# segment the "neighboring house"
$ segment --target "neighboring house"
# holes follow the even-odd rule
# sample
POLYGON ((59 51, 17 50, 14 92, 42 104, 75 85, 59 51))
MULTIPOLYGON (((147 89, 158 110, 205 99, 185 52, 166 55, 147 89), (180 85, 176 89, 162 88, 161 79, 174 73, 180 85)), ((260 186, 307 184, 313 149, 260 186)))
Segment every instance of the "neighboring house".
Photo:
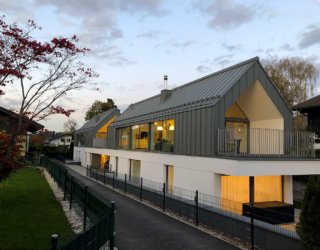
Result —
POLYGON ((317 96, 312 98, 306 101, 296 105, 293 108, 293 110, 298 111, 306 116, 308 120, 308 129, 311 131, 317 132, 318 137, 320 137, 320 95, 317 96))
POLYGON ((90 162, 89 165, 97 168, 99 167, 103 167, 108 159, 107 155, 102 152, 106 148, 107 142, 107 134, 110 124, 114 121, 116 117, 120 115, 120 111, 116 108, 112 109, 102 113, 95 116, 87 122, 79 129, 75 133, 74 144, 75 148, 85 149, 83 150, 74 150, 74 160, 81 161, 85 165, 90 162), (97 153, 90 153, 86 149, 90 149, 93 148, 98 148, 102 150, 97 153))
POLYGON ((165 89, 159 94, 131 105, 109 126, 106 141, 106 147, 98 148, 92 144, 92 135, 85 146, 80 139, 76 139, 74 151, 75 159, 85 166, 93 166, 93 155, 105 156, 110 159, 111 169, 117 173, 126 174, 130 177, 142 177, 149 180, 173 186, 194 190, 220 198, 222 209, 242 211, 242 203, 275 201, 293 204, 292 175, 320 174, 319 161, 314 160, 314 151, 310 144, 312 133, 293 131, 293 117, 292 112, 268 76, 257 57, 193 81, 170 90, 165 89))
MULTIPOLYGON (((18 122, 18 114, 15 113, 2 107, 0 107, 0 133, 5 133, 10 135, 16 131, 18 122)), ((25 154, 28 150, 28 134, 33 133, 44 128, 41 124, 37 123, 38 122, 31 121, 25 118, 23 121, 24 126, 23 127, 19 134, 19 140, 22 146, 22 155, 24 156, 25 154)))
POLYGON ((71 133, 59 132, 58 133, 54 133, 52 137, 49 140, 49 145, 54 146, 66 146, 70 147, 70 145, 72 141, 72 137, 71 133))
POLYGON ((320 95, 317 96, 312 98, 306 101, 296 105, 293 108, 293 110, 298 111, 302 114, 307 117, 308 123, 308 130, 315 132, 317 136, 316 135, 314 146, 315 149, 320 149, 320 95))

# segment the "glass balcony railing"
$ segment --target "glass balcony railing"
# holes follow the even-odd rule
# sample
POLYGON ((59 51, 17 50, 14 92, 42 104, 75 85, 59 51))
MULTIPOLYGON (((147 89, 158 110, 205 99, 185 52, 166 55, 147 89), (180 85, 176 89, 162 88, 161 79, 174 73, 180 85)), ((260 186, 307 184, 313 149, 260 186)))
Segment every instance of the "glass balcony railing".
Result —
POLYGON ((301 131, 286 131, 273 129, 259 128, 246 128, 242 130, 233 127, 229 128, 218 129, 218 156, 237 157, 246 157, 279 158, 281 157, 286 158, 315 158, 315 151, 313 146, 315 142, 315 134, 311 132, 301 131))

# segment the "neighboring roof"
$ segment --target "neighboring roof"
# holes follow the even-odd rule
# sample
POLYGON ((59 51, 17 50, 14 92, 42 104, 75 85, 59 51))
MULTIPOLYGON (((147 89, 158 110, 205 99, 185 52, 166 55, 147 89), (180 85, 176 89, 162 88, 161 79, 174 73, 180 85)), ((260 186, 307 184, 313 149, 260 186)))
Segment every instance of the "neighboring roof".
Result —
POLYGON ((258 56, 251 59, 232 66, 222 70, 206 76, 170 90, 171 96, 166 101, 161 103, 161 94, 149 98, 131 105, 117 118, 116 123, 120 121, 125 120, 139 116, 175 108, 192 105, 195 106, 211 105, 212 106, 216 104, 239 79, 254 63, 259 62, 258 56))
POLYGON ((300 111, 316 108, 320 108, 320 95, 317 96, 312 98, 306 101, 296 105, 291 109, 300 111))
POLYGON ((70 132, 55 132, 51 138, 48 140, 50 141, 61 138, 67 136, 72 136, 70 132))
POLYGON ((112 109, 102 113, 95 116, 87 122, 80 128, 75 132, 78 132, 91 129, 94 128, 99 128, 102 126, 109 120, 114 116, 120 114, 120 111, 116 108, 114 108, 112 109))
MULTIPOLYGON (((35 132, 44 128, 44 126, 34 121, 30 121, 29 119, 25 118, 24 117, 24 122, 28 125, 27 130, 27 131, 31 132, 35 132)), ((13 119, 18 119, 18 114, 14 112, 9 110, 2 107, 0 107, 0 113, 2 113, 13 119)))

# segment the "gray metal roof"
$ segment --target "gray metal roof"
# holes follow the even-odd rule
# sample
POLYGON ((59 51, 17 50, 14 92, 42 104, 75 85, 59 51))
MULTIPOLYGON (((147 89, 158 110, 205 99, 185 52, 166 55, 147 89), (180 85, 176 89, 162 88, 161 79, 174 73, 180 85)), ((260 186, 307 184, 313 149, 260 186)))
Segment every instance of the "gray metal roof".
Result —
POLYGON ((259 61, 259 57, 256 57, 251 59, 227 68, 175 88, 171 90, 171 96, 162 103, 160 94, 131 105, 118 117, 115 123, 129 119, 153 113, 157 113, 166 110, 174 109, 180 107, 193 106, 214 105, 219 101, 220 97, 225 95, 226 93, 238 80, 255 62, 259 61))
POLYGON ((121 114, 117 108, 114 108, 112 109, 102 113, 95 116, 87 122, 79 129, 75 132, 78 132, 95 128, 98 129, 102 126, 109 120, 113 117, 113 116, 121 114))

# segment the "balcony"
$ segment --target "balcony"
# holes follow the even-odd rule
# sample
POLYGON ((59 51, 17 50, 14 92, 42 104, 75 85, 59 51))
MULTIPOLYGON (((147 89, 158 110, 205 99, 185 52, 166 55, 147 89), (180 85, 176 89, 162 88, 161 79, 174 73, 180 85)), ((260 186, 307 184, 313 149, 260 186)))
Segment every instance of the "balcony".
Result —
POLYGON ((218 129, 218 156, 231 157, 258 158, 315 158, 315 151, 313 147, 315 140, 315 134, 310 132, 300 131, 286 131, 273 129, 257 128, 248 128, 240 129, 232 127, 228 128, 218 129))

